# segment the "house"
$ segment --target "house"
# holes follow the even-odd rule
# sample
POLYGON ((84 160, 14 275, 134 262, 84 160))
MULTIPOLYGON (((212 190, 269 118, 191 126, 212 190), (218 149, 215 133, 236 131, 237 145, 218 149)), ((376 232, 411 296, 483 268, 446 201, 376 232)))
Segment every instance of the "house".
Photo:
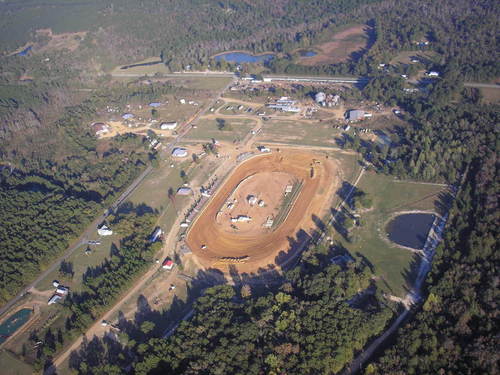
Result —
POLYGON ((157 227, 153 233, 151 235, 149 239, 149 242, 153 243, 157 241, 161 236, 163 233, 161 228, 159 227, 157 227))
POLYGON ((179 195, 184 196, 192 194, 192 189, 188 187, 182 187, 178 189, 176 194, 179 195))
POLYGON ((97 231, 100 236, 108 236, 113 234, 113 231, 108 227, 104 224, 97 230, 97 231))
POLYGON ((186 102, 186 100, 185 99, 181 99, 178 101, 182 104, 185 104, 186 102))
POLYGON ((362 110, 349 110, 347 114, 347 120, 351 122, 353 122, 361 120, 365 117, 365 112, 362 110))
POLYGON ((160 129, 165 130, 174 130, 177 126, 177 122, 164 122, 160 124, 160 129))
POLYGON ((185 157, 189 154, 188 153, 187 149, 183 148, 174 148, 174 150, 172 152, 172 156, 174 157, 178 157, 180 158, 185 157))
POLYGON ((163 261, 162 266, 162 268, 167 270, 171 270, 173 268, 174 264, 174 263, 171 259, 167 258, 163 261))
POLYGON ((126 120, 131 119, 135 117, 133 114, 129 113, 126 113, 122 115, 122 118, 126 120))
POLYGON ((62 299, 61 295, 55 294, 48 300, 48 305, 50 305, 56 303, 62 299))
POLYGON ((52 283, 55 288, 59 287, 60 283, 56 280, 54 280, 53 283, 52 283))
POLYGON ((430 71, 427 73, 428 77, 439 77, 440 73, 439 75, 439 72, 435 71, 430 71))

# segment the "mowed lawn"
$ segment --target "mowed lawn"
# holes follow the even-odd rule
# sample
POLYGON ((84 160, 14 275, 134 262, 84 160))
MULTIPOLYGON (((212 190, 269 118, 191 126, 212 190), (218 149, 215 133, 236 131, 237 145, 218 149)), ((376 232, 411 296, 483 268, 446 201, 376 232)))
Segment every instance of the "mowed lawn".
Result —
POLYGON ((353 229, 352 236, 355 240, 346 246, 352 254, 364 257, 372 266, 376 276, 380 277, 378 285, 390 294, 403 297, 411 284, 414 276, 413 272, 419 261, 419 257, 412 252, 391 245, 381 238, 386 235, 385 226, 391 215, 396 212, 410 210, 426 210, 439 212, 436 204, 445 187, 434 185, 417 184, 409 182, 396 182, 392 176, 377 175, 373 172, 367 172, 362 178, 358 186, 359 189, 367 193, 373 200, 373 209, 361 214, 362 227, 353 229))
POLYGON ((259 140, 264 142, 269 141, 271 142, 276 141, 284 143, 297 144, 316 146, 336 146, 335 138, 340 136, 340 131, 333 128, 331 124, 325 123, 288 120, 270 120, 263 123, 264 124, 262 132, 259 136, 259 140))
POLYGON ((0 367, 2 370, 1 372, 5 374, 16 375, 29 375, 33 374, 33 368, 27 364, 18 359, 10 353, 4 350, 0 351, 0 367))
POLYGON ((223 130, 219 130, 217 121, 210 119, 200 119, 197 124, 197 128, 192 129, 184 139, 206 140, 217 139, 215 140, 234 142, 243 140, 249 133, 255 125, 255 121, 248 119, 231 119, 223 118, 228 126, 228 129, 223 130))

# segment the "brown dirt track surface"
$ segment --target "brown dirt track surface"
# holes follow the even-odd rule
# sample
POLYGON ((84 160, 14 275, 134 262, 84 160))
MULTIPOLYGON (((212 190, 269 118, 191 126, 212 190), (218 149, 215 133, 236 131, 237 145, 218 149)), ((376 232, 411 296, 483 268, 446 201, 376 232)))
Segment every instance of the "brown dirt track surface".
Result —
MULTIPOLYGON (((228 271, 230 265, 235 266, 238 272, 252 272, 278 263, 282 264, 293 255, 295 249, 291 249, 290 241, 296 239, 299 230, 309 231, 316 228, 313 219, 313 215, 321 218, 327 211, 334 192, 340 183, 337 164, 334 160, 304 151, 288 150, 283 152, 256 156, 238 166, 208 203, 192 225, 187 235, 186 242, 201 265, 207 268, 217 268, 224 272, 228 271), (285 221, 273 231, 268 233, 229 233, 220 225, 216 224, 216 217, 219 211, 242 180, 250 176, 262 172, 285 172, 303 181, 303 186, 285 221), (245 257, 250 257, 243 263, 226 263, 220 261, 222 257, 245 257), (320 160, 320 164, 314 164, 314 177, 310 178, 312 159, 320 160), (201 249, 201 245, 206 245, 206 249, 201 249), (279 254, 280 262, 276 261, 279 254)), ((260 188, 265 189, 266 185, 260 188)))

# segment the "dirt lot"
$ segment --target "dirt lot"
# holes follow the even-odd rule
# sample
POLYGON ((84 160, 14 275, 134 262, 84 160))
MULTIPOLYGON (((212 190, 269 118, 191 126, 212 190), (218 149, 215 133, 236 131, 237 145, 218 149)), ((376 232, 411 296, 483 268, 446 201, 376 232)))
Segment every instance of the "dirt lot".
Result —
POLYGON ((337 63, 346 61, 350 58, 352 53, 362 49, 368 44, 367 25, 356 25, 339 32, 333 36, 331 41, 315 46, 314 49, 319 53, 312 57, 304 57, 299 59, 299 63, 303 65, 311 66, 337 63))
MULTIPOLYGON (((338 165, 334 160, 304 151, 288 150, 282 152, 257 156, 241 164, 230 176, 191 226, 186 241, 202 266, 218 268, 224 272, 228 271, 230 265, 235 267, 240 272, 251 272, 275 264, 279 266, 285 264, 288 259, 297 252, 298 245, 297 240, 299 231, 309 232, 316 227, 313 217, 321 218, 327 211, 335 188, 339 187, 338 165), (216 217, 220 209, 228 200, 240 183, 247 177, 262 172, 276 172, 285 173, 303 181, 303 186, 285 221, 272 232, 262 233, 249 233, 229 232, 216 222, 216 217), (315 158, 320 163, 313 163, 315 172, 311 173, 311 164, 315 158), (226 260, 227 257, 240 258, 240 260, 226 260)), ((267 184, 259 187, 262 191, 267 190, 267 184)))
POLYGON ((262 172, 251 175, 241 182, 220 209, 216 222, 221 226, 224 231, 231 233, 245 234, 250 233, 254 235, 261 233, 267 233, 271 230, 263 227, 268 217, 275 217, 280 209, 280 205, 283 199, 286 186, 293 183, 295 176, 282 172, 262 172), (251 217, 251 221, 245 222, 232 223, 230 218, 234 218, 240 215, 251 217), (248 201, 248 196, 254 196, 258 201, 252 203, 248 201), (257 202, 261 200, 265 203, 261 208, 257 202))

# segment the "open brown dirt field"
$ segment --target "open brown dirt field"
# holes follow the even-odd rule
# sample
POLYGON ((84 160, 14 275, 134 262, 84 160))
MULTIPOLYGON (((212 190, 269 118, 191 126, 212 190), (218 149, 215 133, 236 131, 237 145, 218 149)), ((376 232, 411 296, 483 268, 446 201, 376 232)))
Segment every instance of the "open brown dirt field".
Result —
MULTIPOLYGON (((234 266, 239 272, 251 272, 272 265, 282 265, 296 253, 299 247, 298 232, 308 232, 316 228, 315 219, 323 216, 328 209, 333 193, 340 183, 338 176, 338 163, 319 154, 295 150, 288 150, 277 153, 256 156, 238 166, 211 200, 192 225, 187 235, 186 242, 202 266, 219 268, 222 272, 227 272, 230 266, 234 266), (217 223, 216 217, 240 183, 250 176, 268 172, 275 173, 284 173, 303 182, 302 187, 284 222, 272 231, 264 233, 260 230, 248 233, 230 232, 217 223), (228 257, 239 260, 227 260, 228 257), (310 173, 312 164, 314 172, 310 173)), ((267 190, 269 184, 264 180, 259 187, 261 194, 267 190)), ((248 223, 236 223, 242 225, 248 223)))
POLYGON ((242 234, 251 233, 255 234, 268 232, 271 230, 262 227, 268 217, 275 217, 280 210, 280 204, 283 200, 286 186, 294 183, 294 176, 290 174, 282 172, 261 172, 249 176, 242 181, 239 184, 222 207, 216 219, 217 224, 221 226, 226 232, 242 234), (251 217, 250 222, 240 222, 234 223, 230 220, 241 215, 251 217), (252 203, 248 201, 249 196, 254 196, 257 201, 252 203), (264 204, 261 208, 258 203, 261 199, 264 204))
POLYGON ((367 29, 369 28, 365 25, 355 25, 337 33, 333 36, 331 41, 315 46, 313 47, 319 53, 312 57, 303 57, 299 59, 299 64, 310 66, 329 64, 343 62, 348 60, 353 52, 360 50, 366 46, 368 42, 367 29))

